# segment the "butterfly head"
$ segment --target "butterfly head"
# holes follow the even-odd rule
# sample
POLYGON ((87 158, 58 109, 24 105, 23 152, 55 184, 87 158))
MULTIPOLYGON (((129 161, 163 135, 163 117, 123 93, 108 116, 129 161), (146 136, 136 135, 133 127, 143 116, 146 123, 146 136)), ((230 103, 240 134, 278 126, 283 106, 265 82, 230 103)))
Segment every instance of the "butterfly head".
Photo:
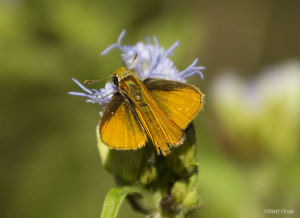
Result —
POLYGON ((131 71, 124 67, 121 67, 112 74, 112 82, 117 86, 119 86, 121 82, 126 80, 130 78, 131 77, 133 77, 133 73, 131 71))
POLYGON ((132 65, 136 59, 137 58, 137 54, 134 54, 134 56, 132 62, 126 67, 123 66, 117 70, 112 74, 112 80, 115 85, 119 87, 121 81, 128 80, 129 78, 133 78, 134 77, 132 72, 129 70, 128 70, 132 65))

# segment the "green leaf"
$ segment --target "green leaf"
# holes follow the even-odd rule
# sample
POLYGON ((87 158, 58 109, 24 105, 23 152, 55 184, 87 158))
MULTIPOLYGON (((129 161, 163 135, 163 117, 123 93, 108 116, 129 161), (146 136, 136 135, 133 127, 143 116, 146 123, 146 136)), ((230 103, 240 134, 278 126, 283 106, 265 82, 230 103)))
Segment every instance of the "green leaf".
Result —
POLYGON ((104 203, 102 211, 100 218, 115 218, 117 214, 121 204, 126 196, 131 193, 138 193, 142 194, 142 190, 138 188, 134 187, 125 186, 123 187, 117 187, 111 188, 109 192, 107 194, 104 203))

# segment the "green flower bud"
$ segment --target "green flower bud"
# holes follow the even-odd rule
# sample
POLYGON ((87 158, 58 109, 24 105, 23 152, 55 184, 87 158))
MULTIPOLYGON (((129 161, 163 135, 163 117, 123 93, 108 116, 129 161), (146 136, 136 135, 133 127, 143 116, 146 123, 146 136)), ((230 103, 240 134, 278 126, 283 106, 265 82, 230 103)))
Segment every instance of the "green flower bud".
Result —
POLYGON ((155 164, 154 155, 152 155, 151 159, 149 159, 142 169, 140 173, 140 179, 139 177, 140 182, 144 185, 146 185, 150 183, 156 179, 157 179, 157 170, 154 164, 155 164))
POLYGON ((191 208, 191 209, 196 206, 199 202, 199 196, 197 184, 197 180, 198 176, 197 173, 195 173, 189 177, 187 183, 187 191, 182 203, 183 204, 185 208, 191 208))
POLYGON ((187 208, 191 206, 195 206, 197 204, 198 200, 198 193, 197 188, 194 188, 190 190, 186 193, 185 199, 184 197, 183 204, 186 209, 187 208))
POLYGON ((194 170, 197 165, 195 157, 196 151, 196 142, 195 131, 193 123, 191 123, 187 128, 185 131, 186 135, 186 138, 184 143, 180 146, 172 149, 171 154, 169 154, 166 158, 166 163, 169 168, 177 175, 180 176, 184 176, 190 173, 194 170))
POLYGON ((171 191, 171 195, 175 201, 178 205, 177 208, 185 208, 186 213, 187 212, 195 209, 198 208, 199 199, 199 195, 197 187, 197 172, 194 172, 190 177, 183 179, 179 180, 173 184, 171 191))
POLYGON ((176 182, 175 182, 171 190, 171 194, 174 199, 176 202, 177 203, 181 203, 184 199, 187 192, 187 182, 184 180, 180 180, 176 182))
POLYGON ((147 160, 153 151, 148 145, 140 149, 136 150, 116 150, 110 148, 101 141, 100 135, 97 126, 96 131, 98 148, 102 162, 103 166, 111 173, 121 182, 134 183, 138 179, 140 170, 146 166, 147 160))

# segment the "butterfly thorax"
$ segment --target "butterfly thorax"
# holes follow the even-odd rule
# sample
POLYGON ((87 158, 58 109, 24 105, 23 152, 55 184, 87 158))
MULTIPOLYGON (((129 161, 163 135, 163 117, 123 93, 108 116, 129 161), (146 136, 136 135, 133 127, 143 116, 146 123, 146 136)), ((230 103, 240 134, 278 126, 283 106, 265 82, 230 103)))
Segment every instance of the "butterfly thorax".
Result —
POLYGON ((134 102, 141 102, 143 98, 143 93, 145 90, 143 83, 130 71, 124 67, 119 68, 114 74, 114 76, 113 80, 114 84, 118 86, 119 90, 119 91, 122 95, 127 97, 133 101, 134 102))

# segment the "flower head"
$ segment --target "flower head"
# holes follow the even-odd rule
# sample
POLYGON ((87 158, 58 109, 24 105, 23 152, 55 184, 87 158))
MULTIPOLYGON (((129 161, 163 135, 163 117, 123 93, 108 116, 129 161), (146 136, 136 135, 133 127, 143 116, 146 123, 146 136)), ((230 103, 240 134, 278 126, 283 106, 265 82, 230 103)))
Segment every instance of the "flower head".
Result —
MULTIPOLYGON (((126 150, 112 149, 105 144, 101 139, 98 125, 96 130, 99 152, 103 165, 109 172, 115 176, 119 188, 117 193, 127 194, 138 190, 139 195, 133 194, 128 195, 128 199, 134 209, 151 217, 184 217, 192 211, 196 209, 200 206, 200 200, 197 189, 197 181, 198 173, 195 155, 196 155, 196 147, 194 126, 191 123, 184 131, 186 138, 182 146, 173 149, 172 153, 168 157, 164 158, 156 154, 152 146, 145 146, 141 149, 137 150, 126 150)), ((173 62, 169 57, 173 51, 180 43, 176 42, 167 50, 159 46, 157 39, 153 37, 154 45, 148 39, 146 43, 138 42, 135 46, 123 45, 121 43, 125 33, 124 30, 119 37, 117 43, 109 46, 101 55, 105 55, 114 48, 120 49, 122 53, 121 57, 124 63, 136 72, 140 80, 144 80, 148 78, 158 78, 183 82, 191 75, 198 74, 203 77, 201 71, 204 67, 196 66, 197 59, 188 67, 182 71, 177 70, 173 62), (137 60, 132 64, 132 60, 137 53, 137 60)), ((85 92, 69 92, 69 94, 85 97, 87 102, 95 103, 99 103, 104 109, 109 102, 112 94, 119 90, 111 81, 106 83, 105 88, 99 89, 88 89, 75 79, 72 80, 85 92)), ((108 199, 115 197, 117 202, 121 203, 119 194, 109 194, 116 193, 115 189, 108 194, 108 199)), ((115 132, 122 134, 121 126, 116 123, 115 127, 118 131, 115 132)), ((107 209, 111 211, 110 205, 104 203, 103 212, 107 209)), ((136 133, 133 129, 132 134, 136 133)))
MULTIPOLYGON (((172 54, 174 49, 179 46, 179 41, 175 42, 167 51, 162 47, 160 47, 156 37, 153 37, 154 45, 147 37, 146 43, 138 42, 135 46, 125 45, 121 44, 123 38, 125 34, 125 30, 123 30, 118 39, 117 43, 111 45, 104 50, 100 55, 105 55, 113 49, 118 48, 122 52, 121 56, 124 63, 129 66, 132 61, 134 54, 137 54, 137 58, 135 62, 129 68, 136 71, 140 80, 144 80, 148 78, 157 78, 185 82, 187 78, 195 74, 199 74, 202 79, 203 75, 201 71, 205 68, 202 66, 196 66, 198 59, 195 59, 193 63, 184 70, 180 71, 175 67, 173 61, 168 58, 172 54)), ((88 89, 81 84, 77 80, 73 79, 73 81, 86 93, 74 92, 69 92, 69 94, 74 95, 85 97, 87 98, 86 102, 99 103, 104 109, 109 102, 113 93, 117 91, 117 87, 110 82, 107 82, 104 88, 98 90, 94 89, 88 89)))

